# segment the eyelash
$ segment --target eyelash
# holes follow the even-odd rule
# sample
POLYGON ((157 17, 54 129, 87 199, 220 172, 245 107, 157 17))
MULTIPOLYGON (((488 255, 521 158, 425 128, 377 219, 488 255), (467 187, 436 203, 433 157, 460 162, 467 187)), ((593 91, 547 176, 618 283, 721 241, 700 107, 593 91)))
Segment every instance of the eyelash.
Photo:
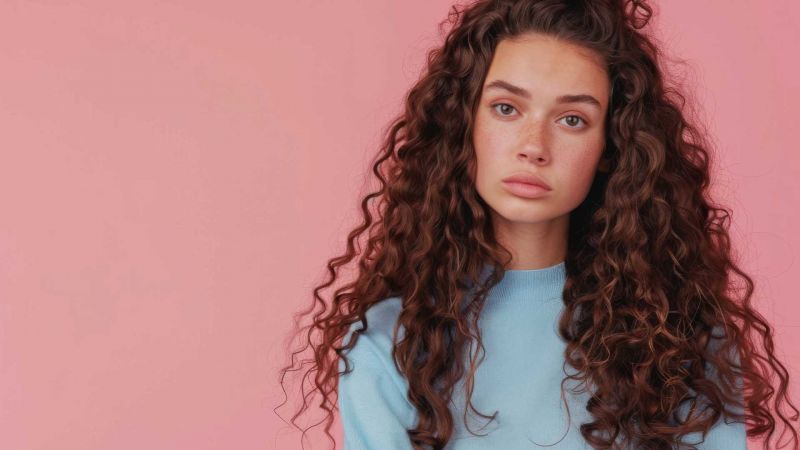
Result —
MULTIPOLYGON (((568 126, 568 128, 577 129, 575 130, 585 128, 588 126, 588 122, 580 116, 576 115, 569 115, 564 117, 575 117, 579 119, 584 123, 584 127, 576 127, 568 126)), ((498 103, 491 105, 492 109, 496 111, 496 107, 499 106, 508 106, 515 109, 513 106, 506 103, 498 103)), ((499 116, 504 117, 509 117, 509 116, 498 114, 499 116)))

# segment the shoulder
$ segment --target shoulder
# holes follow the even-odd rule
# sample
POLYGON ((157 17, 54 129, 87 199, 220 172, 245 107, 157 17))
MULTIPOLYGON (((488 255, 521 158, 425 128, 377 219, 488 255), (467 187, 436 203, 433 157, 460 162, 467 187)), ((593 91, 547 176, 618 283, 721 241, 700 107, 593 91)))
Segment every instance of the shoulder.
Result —
MULTIPOLYGON (((402 302, 400 297, 387 297, 368 308, 365 314, 367 325, 366 330, 359 333, 355 345, 351 349, 344 351, 348 358, 358 361, 362 361, 366 364, 372 364, 376 363, 385 368, 393 368, 394 364, 391 359, 391 352, 395 342, 393 334, 395 325, 402 310, 402 302)), ((355 331, 363 328, 362 321, 355 321, 350 327, 343 340, 343 344, 348 343, 354 335, 355 331)), ((403 328, 399 327, 397 339, 401 339, 403 334, 403 328)))
MULTIPOLYGON (((389 297, 373 305, 365 313, 368 325, 366 331, 359 334, 353 347, 343 351, 352 370, 344 375, 345 367, 344 358, 339 358, 338 367, 341 375, 340 380, 340 386, 345 391, 349 393, 348 386, 361 386, 368 385, 393 386, 390 393, 384 390, 381 394, 382 398, 389 398, 394 399, 396 408, 406 408, 405 414, 412 414, 414 408, 409 402, 406 395, 409 388, 408 380, 397 369, 393 360, 392 353, 394 342, 392 337, 393 329, 402 310, 402 300, 398 297, 389 297)), ((361 322, 357 321, 351 325, 348 332, 343 340, 343 344, 348 343, 356 330, 362 328, 361 322)), ((401 326, 398 332, 398 340, 402 335, 403 331, 401 326)))

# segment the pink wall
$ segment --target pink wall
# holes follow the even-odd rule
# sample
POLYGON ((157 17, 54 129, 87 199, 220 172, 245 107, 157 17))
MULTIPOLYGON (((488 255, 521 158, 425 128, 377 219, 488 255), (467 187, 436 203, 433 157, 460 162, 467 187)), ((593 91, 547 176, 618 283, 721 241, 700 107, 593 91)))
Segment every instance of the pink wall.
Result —
MULTIPOLYGON (((343 251, 343 240, 357 213, 357 197, 368 158, 378 144, 380 130, 397 110, 424 59, 424 51, 436 42, 436 24, 445 17, 451 1, 242 1, 231 3, 190 0, 118 2, 91 0, 0 1, 0 128, 2 160, 0 175, 0 448, 32 450, 143 449, 297 449, 299 434, 290 432, 271 410, 284 397, 274 373, 285 361, 282 340, 295 310, 308 305, 311 285, 322 278, 324 261, 343 251)), ((800 155, 795 132, 800 89, 797 54, 800 3, 793 0, 754 2, 671 0, 662 5, 662 35, 677 54, 691 61, 720 149, 719 193, 734 209, 734 229, 746 270, 757 278, 760 309, 775 326, 779 347, 798 385, 800 377, 800 317, 794 284, 800 275, 797 209, 786 204, 800 195, 800 155)), ((330 448, 318 428, 314 428, 312 448, 330 448)))

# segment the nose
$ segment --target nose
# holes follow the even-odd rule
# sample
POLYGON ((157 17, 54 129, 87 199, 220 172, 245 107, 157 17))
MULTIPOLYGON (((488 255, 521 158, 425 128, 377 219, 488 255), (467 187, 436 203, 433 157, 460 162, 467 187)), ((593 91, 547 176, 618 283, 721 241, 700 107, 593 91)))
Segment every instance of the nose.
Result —
POLYGON ((545 120, 532 120, 524 129, 521 136, 521 145, 517 157, 534 163, 541 164, 546 163, 550 157, 549 153, 550 143, 549 129, 545 120))

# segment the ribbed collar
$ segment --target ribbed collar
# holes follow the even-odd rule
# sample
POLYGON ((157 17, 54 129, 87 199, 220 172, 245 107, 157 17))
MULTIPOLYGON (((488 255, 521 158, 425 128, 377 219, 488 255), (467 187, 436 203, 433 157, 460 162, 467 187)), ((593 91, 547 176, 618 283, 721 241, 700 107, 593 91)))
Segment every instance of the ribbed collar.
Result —
MULTIPOLYGON (((566 277, 565 260, 559 263, 545 268, 524 270, 506 270, 502 279, 489 293, 486 303, 545 302, 561 298, 566 277)), ((488 277, 492 268, 487 264, 484 269, 483 276, 488 277)))

